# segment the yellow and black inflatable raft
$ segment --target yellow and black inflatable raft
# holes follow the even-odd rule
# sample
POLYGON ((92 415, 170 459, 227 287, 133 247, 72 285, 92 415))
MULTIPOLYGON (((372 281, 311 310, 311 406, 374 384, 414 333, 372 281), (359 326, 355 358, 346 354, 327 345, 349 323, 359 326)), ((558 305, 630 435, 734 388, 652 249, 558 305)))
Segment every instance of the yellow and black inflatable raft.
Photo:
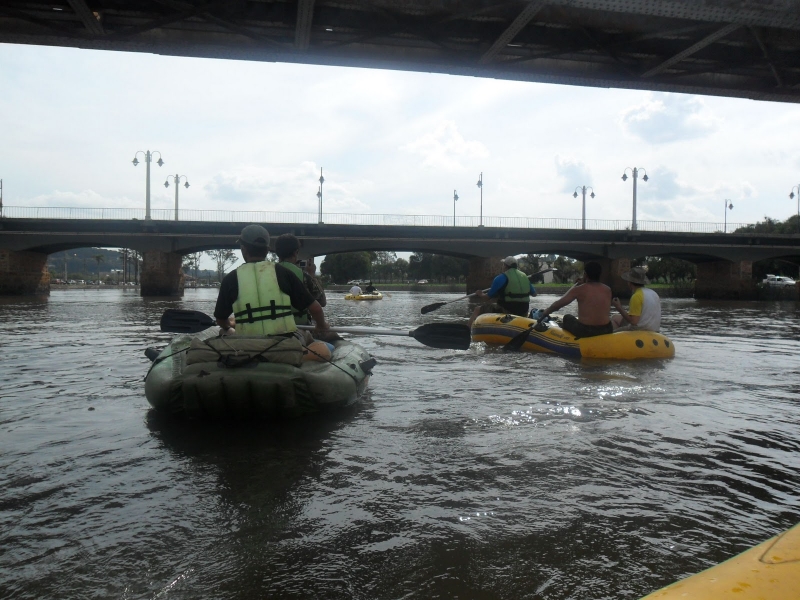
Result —
POLYGON ((383 298, 383 294, 380 292, 376 292, 372 294, 362 294, 356 295, 350 294, 346 294, 344 298, 346 300, 366 301, 373 300, 380 300, 383 298))
POLYGON ((800 524, 787 531, 724 562, 646 596, 643 600, 786 600, 800 598, 800 524))
POLYGON ((554 353, 576 358, 629 359, 654 358, 672 358, 676 352, 670 339, 659 333, 648 331, 627 331, 587 338, 576 338, 553 323, 548 323, 545 331, 537 331, 532 328, 537 322, 528 318, 502 314, 488 313, 477 317, 472 327, 472 340, 478 342, 484 342, 491 346, 503 346, 525 330, 529 332, 520 351, 554 353))

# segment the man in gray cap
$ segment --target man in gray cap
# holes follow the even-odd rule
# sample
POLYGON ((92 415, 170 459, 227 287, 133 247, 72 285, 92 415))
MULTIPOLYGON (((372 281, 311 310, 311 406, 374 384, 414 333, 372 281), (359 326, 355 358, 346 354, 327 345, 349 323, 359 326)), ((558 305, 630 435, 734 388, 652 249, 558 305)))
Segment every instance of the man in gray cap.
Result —
POLYGON ((297 332, 293 311, 308 311, 315 323, 317 332, 329 329, 321 306, 310 294, 301 280, 287 268, 265 260, 269 249, 269 233, 261 225, 251 224, 243 229, 238 240, 245 263, 222 279, 214 314, 218 324, 226 333, 232 326, 229 316, 234 315, 237 333, 247 335, 291 335, 297 332))
POLYGON ((629 307, 626 312, 618 297, 612 298, 612 306, 621 314, 613 316, 612 323, 615 331, 624 330, 645 330, 658 332, 660 330, 661 314, 660 298, 656 292, 644 286, 650 282, 646 276, 646 269, 642 267, 633 267, 631 270, 621 275, 622 279, 628 282, 628 287, 632 293, 629 303, 629 307))
MULTIPOLYGON (((507 256, 503 261, 503 272, 495 277, 489 291, 485 293, 481 290, 475 293, 476 297, 484 301, 491 299, 496 299, 497 304, 508 313, 520 316, 527 316, 529 308, 529 296, 535 296, 536 292, 527 275, 518 269, 517 259, 513 256, 507 256)), ((477 313, 483 312, 478 306, 477 313)))

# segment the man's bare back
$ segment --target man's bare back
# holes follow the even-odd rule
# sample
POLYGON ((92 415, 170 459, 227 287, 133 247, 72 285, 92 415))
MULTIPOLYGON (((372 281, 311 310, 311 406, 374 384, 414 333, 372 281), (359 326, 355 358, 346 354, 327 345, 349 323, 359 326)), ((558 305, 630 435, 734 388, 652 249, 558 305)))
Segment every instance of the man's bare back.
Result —
POLYGON ((585 325, 595 326, 604 325, 609 322, 609 313, 611 304, 612 294, 611 289, 606 285, 602 283, 589 281, 573 288, 575 296, 578 302, 578 320, 585 325))
POLYGON ((598 281, 589 280, 585 272, 583 276, 558 300, 545 310, 543 314, 548 314, 565 306, 576 300, 578 301, 578 322, 588 326, 603 326, 610 323, 609 313, 611 306, 612 292, 608 286, 598 281))

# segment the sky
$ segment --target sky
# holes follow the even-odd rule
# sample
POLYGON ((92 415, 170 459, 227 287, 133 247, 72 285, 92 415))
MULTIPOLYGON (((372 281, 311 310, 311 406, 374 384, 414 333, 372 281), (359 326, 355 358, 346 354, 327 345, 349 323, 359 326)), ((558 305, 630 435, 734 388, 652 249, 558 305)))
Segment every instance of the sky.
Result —
POLYGON ((479 173, 483 173, 483 215, 581 219, 581 197, 572 197, 576 186, 592 186, 596 197, 587 199, 587 219, 631 219, 633 182, 620 179, 626 167, 643 167, 650 180, 638 183, 637 220, 724 222, 727 200, 735 206, 727 214, 728 223, 751 223, 768 217, 784 220, 797 212, 797 201, 787 198, 793 186, 800 184, 800 109, 799 105, 726 98, 517 82, 448 75, 274 63, 168 57, 159 55, 1 44, 0 49, 0 132, 0 176, 4 184, 4 206, 145 207, 145 169, 130 164, 137 150, 159 151, 166 165, 152 168, 152 208, 172 208, 175 188, 162 186, 167 175, 187 175, 191 188, 180 188, 180 208, 317 212, 317 181, 323 168, 325 213, 453 215, 453 190, 458 190, 457 215, 480 214, 479 173))

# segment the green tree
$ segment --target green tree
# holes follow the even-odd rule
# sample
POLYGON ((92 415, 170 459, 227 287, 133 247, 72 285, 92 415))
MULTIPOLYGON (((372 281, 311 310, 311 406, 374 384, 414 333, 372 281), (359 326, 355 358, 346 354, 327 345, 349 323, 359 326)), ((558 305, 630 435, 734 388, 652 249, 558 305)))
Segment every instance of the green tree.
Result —
POLYGON ((97 272, 98 274, 97 281, 98 286, 100 282, 100 263, 104 261, 105 258, 103 254, 97 254, 92 256, 92 257, 97 263, 97 272))
POLYGON ((558 256, 553 263, 553 267, 557 269, 554 273, 553 281, 560 283, 572 283, 582 274, 584 267, 584 263, 565 256, 558 256))
POLYGON ((219 250, 215 250, 207 251, 207 254, 215 261, 218 281, 221 282, 225 274, 227 266, 233 264, 237 259, 235 252, 229 249, 221 249, 219 250))
POLYGON ((393 280, 395 271, 395 266, 397 259, 396 253, 387 251, 379 251, 374 253, 374 257, 372 260, 372 265, 371 272, 373 277, 380 280, 393 280))
POLYGON ((667 283, 686 282, 693 281, 696 277, 696 265, 690 262, 672 257, 659 257, 648 257, 636 261, 632 261, 632 266, 645 266, 647 269, 647 276, 650 281, 667 283))
POLYGON ((330 280, 336 283, 344 283, 353 279, 369 279, 371 272, 371 256, 369 252, 353 252, 347 253, 328 254, 320 266, 320 271, 322 275, 330 277, 330 280))

